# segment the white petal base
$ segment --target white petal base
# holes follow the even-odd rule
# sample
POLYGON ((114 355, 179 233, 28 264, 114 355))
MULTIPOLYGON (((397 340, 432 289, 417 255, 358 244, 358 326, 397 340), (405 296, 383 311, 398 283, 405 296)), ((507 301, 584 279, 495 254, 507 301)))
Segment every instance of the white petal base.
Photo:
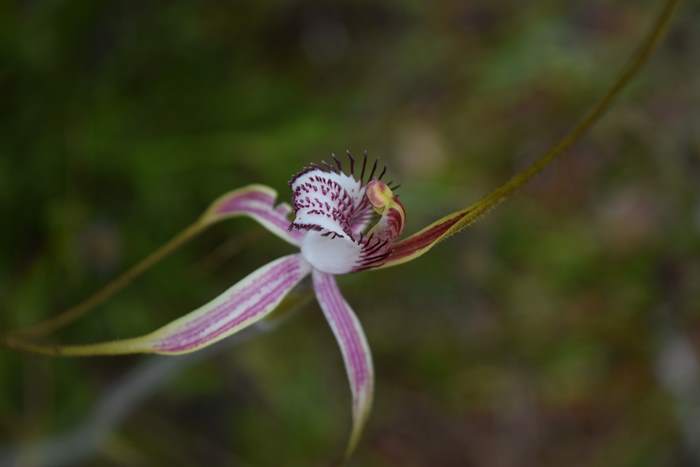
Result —
POLYGON ((302 241, 301 250, 303 257, 307 261, 316 269, 323 272, 331 274, 344 274, 352 271, 359 260, 362 249, 361 246, 355 243, 347 237, 340 237, 324 236, 320 231, 311 231, 307 233, 302 241))

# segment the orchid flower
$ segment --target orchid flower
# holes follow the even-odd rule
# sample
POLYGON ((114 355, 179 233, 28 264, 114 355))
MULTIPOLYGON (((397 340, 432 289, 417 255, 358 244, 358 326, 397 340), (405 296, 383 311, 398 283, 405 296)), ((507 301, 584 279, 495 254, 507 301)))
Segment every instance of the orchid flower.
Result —
POLYGON ((583 119, 562 140, 499 188, 471 205, 442 218, 403 240, 398 240, 405 226, 405 209, 395 192, 398 187, 383 181, 387 167, 378 172, 377 161, 370 166, 366 154, 359 164, 348 151, 348 162, 344 165, 334 155, 332 163, 310 164, 290 180, 293 208, 285 203, 276 204, 277 193, 265 185, 252 185, 227 193, 214 202, 197 221, 161 248, 80 304, 49 320, 4 338, 4 345, 43 354, 76 356, 151 353, 170 355, 192 352, 217 342, 267 317, 296 285, 310 274, 317 301, 340 347, 351 389, 353 425, 346 453, 350 454, 358 442, 372 405, 374 377, 371 353, 358 318, 339 290, 335 276, 397 265, 414 259, 426 253, 438 243, 473 223, 536 175, 563 153, 597 122, 620 92, 645 64, 658 44, 681 0, 667 0, 641 47, 610 88, 583 119), (205 305, 147 335, 134 338, 84 345, 55 346, 30 342, 26 337, 43 335, 74 320, 121 289, 137 276, 188 240, 210 226, 226 219, 241 216, 252 218, 277 236, 300 250, 296 253, 277 259, 261 267, 205 305))
MULTIPOLYGON (((327 163, 309 165, 290 180, 293 208, 284 203, 276 204, 277 194, 273 189, 262 185, 252 185, 229 193, 216 200, 203 216, 204 222, 216 222, 233 216, 248 216, 282 239, 298 248, 298 252, 275 260, 258 269, 205 305, 147 335, 121 340, 85 345, 53 347, 54 353, 73 356, 148 353, 172 355, 189 353, 210 345, 248 327, 269 315, 292 289, 307 276, 311 275, 315 295, 337 341, 344 361, 352 395, 353 427, 347 450, 348 455, 354 449, 368 416, 373 398, 374 375, 370 349, 358 318, 339 290, 334 276, 377 268, 415 253, 416 249, 409 245, 425 243, 414 239, 408 246, 397 249, 396 241, 405 225, 405 210, 389 183, 382 181, 386 173, 386 166, 379 172, 376 159, 370 168, 366 152, 360 165, 348 151, 347 173, 340 161, 333 155, 334 166, 327 163)), ((429 229, 420 239, 435 239, 434 229, 429 229)))

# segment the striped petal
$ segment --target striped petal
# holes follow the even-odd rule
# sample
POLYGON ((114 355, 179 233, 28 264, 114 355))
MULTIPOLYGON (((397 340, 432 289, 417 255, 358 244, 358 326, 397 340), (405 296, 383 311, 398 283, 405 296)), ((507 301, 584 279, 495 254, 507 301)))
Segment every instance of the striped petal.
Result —
POLYGON ((277 192, 271 188, 263 185, 255 184, 229 192, 217 199, 204 214, 201 220, 208 225, 229 218, 239 216, 247 216, 255 220, 279 237, 295 246, 299 246, 304 232, 289 229, 290 223, 288 217, 293 209, 285 202, 275 206, 275 201, 277 197, 277 192))
POLYGON ((312 274, 315 293, 321 308, 337 340, 341 350, 350 384, 353 402, 353 428, 347 448, 346 455, 350 455, 358 442, 372 406, 374 380, 372 360, 370 350, 365 336, 358 319, 349 305, 344 299, 341 294, 334 277, 329 274, 314 270, 312 274))
POLYGON ((440 219, 414 234, 394 244, 385 262, 378 266, 371 269, 379 269, 399 265, 417 258, 427 252, 440 242, 457 232, 478 219, 481 214, 469 217, 474 208, 470 207, 469 208, 455 212, 440 219), (465 223, 465 220, 470 222, 465 223))
POLYGON ((255 220, 279 237, 295 246, 299 246, 303 237, 303 232, 289 230, 291 207, 285 203, 275 204, 277 194, 275 190, 264 185, 254 184, 229 192, 215 200, 205 212, 192 224, 145 258, 111 281, 85 300, 53 317, 26 328, 14 331, 13 334, 31 336, 42 336, 61 328, 84 315, 125 287, 133 280, 205 230, 211 225, 232 217, 246 216, 255 220))
POLYGON ((264 266, 248 276, 216 298, 200 308, 145 336, 96 344, 69 346, 43 346, 14 339, 9 343, 15 347, 46 354, 77 356, 126 354, 136 353, 179 354, 188 353, 210 345, 247 327, 264 318, 275 309, 282 300, 310 271, 310 266, 298 253, 280 258, 264 266))

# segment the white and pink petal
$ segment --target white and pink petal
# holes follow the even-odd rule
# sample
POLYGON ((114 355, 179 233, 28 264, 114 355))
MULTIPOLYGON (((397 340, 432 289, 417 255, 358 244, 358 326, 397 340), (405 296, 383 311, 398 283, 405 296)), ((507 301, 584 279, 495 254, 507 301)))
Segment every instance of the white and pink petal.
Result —
POLYGON ((295 230, 291 230, 289 217, 292 211, 291 207, 286 203, 275 204, 277 192, 271 188, 263 185, 255 184, 226 193, 215 201, 201 218, 202 222, 209 224, 233 217, 246 216, 255 220, 282 239, 297 247, 300 243, 304 233, 295 230))
POLYGON ((315 270, 312 274, 315 293, 320 306, 340 347, 352 393, 352 408, 353 426, 347 447, 347 456, 351 454, 360 438, 372 406, 374 385, 374 376, 372 358, 365 334, 355 313, 342 296, 335 279, 332 275, 315 270))
POLYGON ((284 298, 311 270, 310 266, 298 253, 280 258, 258 269, 205 305, 149 334, 140 337, 85 345, 57 346, 32 346, 33 350, 55 355, 83 356, 128 354, 135 353, 180 354, 192 352, 215 343, 261 320, 270 314, 284 298))

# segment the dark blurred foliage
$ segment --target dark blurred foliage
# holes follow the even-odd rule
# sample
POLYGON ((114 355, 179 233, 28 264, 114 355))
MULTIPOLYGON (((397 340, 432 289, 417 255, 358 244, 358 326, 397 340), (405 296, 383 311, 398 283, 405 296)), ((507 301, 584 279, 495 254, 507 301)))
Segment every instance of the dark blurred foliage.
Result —
MULTIPOLYGON (((5 1, 0 8, 0 236, 0 328, 5 331, 41 320, 80 300, 186 226, 220 193, 255 181, 271 185, 287 200, 287 178, 302 166, 348 148, 387 160, 408 211, 410 232, 488 192, 562 136, 606 88, 644 34, 662 1, 396 1, 133 2, 55 1, 5 1)), ((688 0, 655 58, 602 122, 562 160, 478 224, 405 267, 341 277, 344 291, 363 321, 376 360, 377 388, 374 411, 353 466, 636 466, 691 465, 698 460, 697 424, 687 423, 695 389, 700 390, 695 354, 700 341, 700 5, 688 0), (678 342, 690 342, 685 354, 667 353, 678 342), (674 391, 674 381, 689 385, 690 391, 674 391)), ((340 456, 350 425, 350 399, 339 351, 315 303, 281 328, 194 365, 132 414, 85 465, 189 465, 324 466, 340 456)), ((213 228, 89 316, 56 336, 63 342, 85 342, 142 334, 198 306, 243 276, 291 248, 249 221, 235 220, 213 228)), ((96 400, 142 358, 48 359, 1 351, 0 445, 17 447, 72 427, 85 417, 96 400)))

